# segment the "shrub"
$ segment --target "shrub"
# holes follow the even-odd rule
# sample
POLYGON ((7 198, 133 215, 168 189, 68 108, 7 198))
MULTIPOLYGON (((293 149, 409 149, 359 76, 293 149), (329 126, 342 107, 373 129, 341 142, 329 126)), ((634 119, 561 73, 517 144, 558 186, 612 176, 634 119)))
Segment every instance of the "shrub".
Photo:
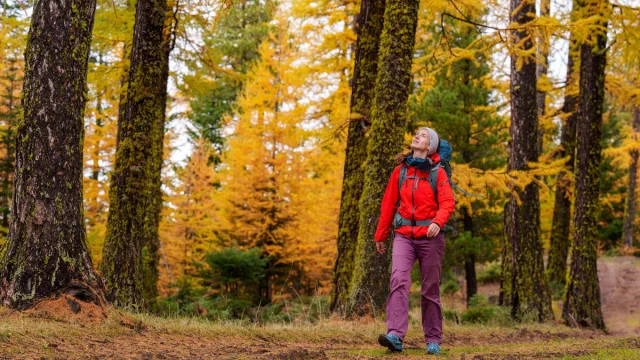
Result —
POLYGON ((479 283, 491 283, 500 281, 501 271, 501 266, 500 262, 493 262, 486 265, 477 275, 477 279, 479 283))
POLYGON ((500 325, 510 325, 514 323, 510 315, 510 309, 505 307, 489 304, 486 297, 476 293, 470 300, 468 310, 462 314, 461 318, 463 323, 476 323, 500 325))

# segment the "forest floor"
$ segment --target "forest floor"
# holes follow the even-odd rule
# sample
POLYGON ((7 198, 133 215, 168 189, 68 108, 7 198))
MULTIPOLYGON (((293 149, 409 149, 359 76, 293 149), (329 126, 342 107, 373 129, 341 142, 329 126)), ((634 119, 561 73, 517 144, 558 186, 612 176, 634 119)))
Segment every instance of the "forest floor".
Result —
MULTIPOLYGON (((318 322, 251 324, 247 322, 217 322, 194 318, 163 318, 142 314, 134 315, 113 310, 103 310, 91 304, 82 303, 80 312, 72 313, 65 297, 53 301, 42 302, 33 309, 22 313, 0 308, 0 359, 296 359, 339 359, 412 358, 425 357, 422 333, 419 323, 419 307, 411 310, 409 331, 405 340, 405 352, 401 354, 390 354, 376 343, 377 335, 385 330, 384 322, 367 317, 356 321, 343 321, 335 318, 323 319, 318 322)), ((640 259, 618 257, 602 259, 599 264, 604 314, 609 333, 582 330, 566 327, 558 320, 544 324, 524 324, 506 327, 483 325, 460 325, 445 321, 442 357, 454 359, 640 359, 640 259)), ((488 296, 495 290, 495 286, 484 286, 479 289, 488 296)), ((559 306, 555 306, 556 318, 559 319, 559 306)))

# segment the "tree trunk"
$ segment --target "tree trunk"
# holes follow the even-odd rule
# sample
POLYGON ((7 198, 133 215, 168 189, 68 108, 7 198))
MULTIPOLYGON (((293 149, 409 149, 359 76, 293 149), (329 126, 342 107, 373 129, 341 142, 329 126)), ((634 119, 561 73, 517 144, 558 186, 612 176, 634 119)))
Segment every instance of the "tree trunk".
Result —
MULTIPOLYGON (((515 190, 521 201, 520 205, 512 195, 505 208, 505 229, 500 297, 501 303, 512 307, 512 315, 518 319, 529 317, 542 321, 552 318, 551 300, 545 279, 540 234, 540 207, 538 186, 532 182, 523 190, 515 190)), ((511 54, 511 115, 508 171, 528 169, 527 163, 538 161, 538 125, 536 101, 536 63, 531 59, 518 59, 518 54, 511 54), (524 61, 519 67, 518 60, 524 61)), ((534 20, 535 2, 528 0, 511 0, 512 23, 524 25, 534 20)), ((522 50, 528 51, 534 47, 533 36, 525 30, 512 31, 512 44, 521 44, 522 50)))
POLYGON ((17 127, 15 180, 9 236, 0 267, 0 298, 5 306, 22 309, 32 305, 36 300, 49 296, 76 281, 85 282, 98 291, 102 289, 101 281, 94 270, 86 244, 82 202, 83 168, 84 112, 88 59, 96 4, 95 0, 70 0, 66 1, 39 1, 35 3, 25 58, 26 65, 23 98, 24 117, 17 127))
MULTIPOLYGON (((469 302, 472 297, 477 294, 477 280, 475 268, 475 254, 471 253, 472 254, 468 254, 465 260, 465 274, 467 290, 467 307, 469 304, 469 302)), ((464 227, 464 232, 469 232, 473 235, 473 217, 469 213, 466 206, 463 211, 464 215, 463 221, 464 227)))
MULTIPOLYGON (((536 64, 536 73, 537 81, 546 80, 548 71, 548 56, 550 44, 548 35, 545 27, 539 28, 540 34, 537 45, 538 58, 536 64)), ((537 112, 539 125, 538 144, 539 155, 543 153, 543 149, 544 127, 542 126, 541 121, 546 112, 546 91, 539 91, 539 88, 536 95, 537 112)), ((551 14, 550 13, 551 0, 540 0, 540 18, 547 17, 551 14)))
POLYGON ((110 190, 110 208, 102 264, 102 273, 108 286, 111 298, 117 306, 142 306, 143 286, 142 249, 148 242, 149 223, 153 221, 154 199, 157 195, 157 183, 154 179, 158 165, 157 157, 158 153, 157 139, 160 135, 159 119, 163 119, 166 99, 166 83, 163 79, 165 59, 163 32, 166 15, 166 0, 139 0, 136 6, 136 16, 127 90, 120 125, 119 142, 110 190))
MULTIPOLYGON (((589 40, 581 45, 579 117, 577 128, 577 160, 575 216, 575 230, 570 270, 566 291, 566 297, 563 309, 563 318, 568 325, 605 329, 605 324, 602 315, 600 293, 597 270, 597 245, 599 235, 597 217, 601 207, 599 201, 601 150, 601 133, 604 104, 607 30, 608 22, 600 20, 599 24, 604 30, 593 30, 589 32, 589 40)), ((608 9, 608 2, 604 0, 589 5, 597 5, 593 8, 583 8, 588 12, 585 17, 608 9)))
POLYGON ((357 26, 356 31, 358 36, 352 85, 351 108, 352 118, 349 123, 340 210, 337 259, 335 263, 331 306, 331 310, 344 315, 349 293, 354 264, 354 255, 357 242, 360 216, 359 209, 359 203, 362 192, 364 180, 364 170, 363 166, 367 156, 367 143, 366 130, 371 122, 370 108, 374 97, 374 92, 377 73, 379 40, 383 25, 385 5, 385 0, 362 0, 360 13, 357 17, 357 26))
POLYGON ((169 57, 173 47, 173 43, 175 27, 175 14, 177 8, 168 12, 165 22, 165 36, 162 47, 163 63, 162 65, 160 93, 158 94, 161 98, 160 101, 162 108, 162 116, 157 119, 157 132, 154 141, 153 157, 155 161, 152 178, 153 183, 149 210, 145 225, 147 237, 143 246, 143 297, 147 306, 153 306, 158 295, 157 284, 159 276, 159 250, 160 246, 159 233, 160 215, 163 205, 163 194, 161 188, 162 183, 161 174, 163 162, 163 151, 165 127, 167 94, 167 89, 169 74, 169 57))
POLYGON ((562 171, 557 175, 554 209, 552 221, 552 231, 550 241, 550 247, 546 274, 548 282, 565 285, 566 280, 567 260, 570 244, 571 201, 571 183, 569 177, 574 172, 575 162, 575 146, 577 114, 577 98, 574 94, 574 90, 577 84, 577 76, 574 59, 576 47, 575 41, 571 34, 567 68, 565 96, 562 112, 566 118, 562 128, 560 149, 557 154, 560 159, 569 156, 567 164, 567 172, 562 171))
MULTIPOLYGON (((632 159, 629 170, 629 182, 627 194, 627 203, 623 228, 623 238, 624 244, 630 247, 633 247, 634 221, 636 212, 635 208, 636 198, 635 194, 636 190, 638 161, 639 154, 638 150, 633 150, 630 154, 632 159)), ((638 133, 640 133, 640 107, 636 107, 634 115, 633 128, 634 132, 633 136, 637 142, 638 133)))
POLYGON ((391 173, 395 166, 394 157, 402 148, 406 117, 406 105, 410 88, 412 62, 419 5, 419 1, 387 0, 384 16, 383 31, 380 38, 378 68, 372 114, 372 124, 369 135, 365 168, 363 193, 360 202, 360 215, 358 237, 356 247, 353 276, 348 304, 348 314, 362 314, 371 312, 374 316, 385 308, 390 274, 391 249, 383 256, 378 255, 375 249, 374 236, 380 211, 380 204, 391 173))

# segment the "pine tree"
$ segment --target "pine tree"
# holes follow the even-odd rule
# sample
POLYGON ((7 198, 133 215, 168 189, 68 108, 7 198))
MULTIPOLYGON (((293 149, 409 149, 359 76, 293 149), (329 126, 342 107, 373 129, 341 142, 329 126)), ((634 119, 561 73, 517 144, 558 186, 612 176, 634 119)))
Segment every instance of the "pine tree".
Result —
POLYGON ((380 211, 380 203, 391 173, 395 166, 394 157, 402 148, 403 137, 407 115, 406 110, 410 88, 412 61, 419 6, 419 1, 401 1, 391 0, 386 2, 383 29, 380 39, 375 96, 372 108, 371 121, 364 174, 364 183, 360 203, 360 217, 354 267, 347 312, 350 314, 377 313, 385 307, 388 290, 390 258, 391 249, 382 257, 377 254, 373 237, 380 211))
POLYGON ((101 269, 113 301, 118 306, 142 306, 143 284, 142 261, 142 248, 149 243, 149 217, 155 216, 154 200, 157 195, 157 178, 158 157, 162 158, 162 152, 157 139, 162 137, 166 96, 166 81, 164 77, 166 62, 163 34, 167 4, 165 0, 137 1, 136 16, 126 99, 119 127, 120 132, 115 167, 112 177, 110 191, 110 210, 101 269))
POLYGON ((52 4, 48 1, 37 2, 34 6, 28 43, 25 53, 25 80, 22 100, 23 114, 16 128, 16 168, 9 240, 3 250, 0 278, 3 285, 0 289, 0 297, 4 305, 16 308, 26 308, 36 300, 49 296, 76 281, 84 282, 100 292, 102 288, 101 280, 95 272, 87 249, 82 211, 82 158, 84 131, 83 120, 88 62, 96 1, 90 0, 52 4))
POLYGON ((192 135, 195 138, 203 137, 209 140, 218 154, 212 152, 212 160, 219 161, 223 141, 222 130, 224 126, 223 117, 230 114, 242 87, 247 72, 251 65, 260 58, 259 47, 263 40, 267 37, 269 30, 269 25, 272 15, 268 5, 259 0, 244 0, 232 3, 233 5, 219 21, 214 31, 206 34, 203 39, 207 56, 214 64, 203 64, 199 61, 194 62, 189 65, 202 74, 201 78, 192 79, 198 82, 198 88, 195 98, 191 103, 192 110, 190 118, 195 128, 192 135))
POLYGON ((351 98, 351 117, 348 127, 348 132, 340 209, 337 257, 335 263, 331 307, 332 311, 337 311, 344 315, 350 287, 354 264, 354 255, 358 237, 359 221, 359 203, 362 192, 364 173, 363 165, 366 160, 367 152, 367 143, 366 130, 371 126, 371 115, 370 110, 374 95, 375 83, 377 74, 379 42, 384 20, 385 2, 376 0, 363 0, 361 4, 360 13, 357 17, 356 28, 357 37, 351 98))
POLYGON ((577 128, 577 141, 575 220, 574 239, 571 254, 571 265, 566 290, 566 295, 563 311, 563 318, 568 325, 604 329, 605 325, 601 310, 601 303, 597 269, 598 223, 598 211, 599 207, 602 122, 604 106, 606 55, 608 17, 610 6, 607 0, 594 0, 580 3, 580 19, 597 15, 597 20, 588 33, 587 41, 580 44, 579 114, 577 128))
MULTIPOLYGON (((553 317, 551 306, 551 299, 544 275, 544 266, 542 256, 542 245, 540 237, 540 203, 538 185, 532 182, 523 189, 513 189, 513 194, 506 206, 504 220, 505 234, 502 252, 502 267, 500 297, 501 305, 512 306, 512 315, 517 318, 532 317, 539 321, 544 321, 553 317)), ((511 22, 521 27, 512 32, 510 42, 516 48, 512 50, 511 61, 511 115, 508 171, 527 170, 529 162, 536 162, 539 156, 538 135, 538 120, 536 102, 536 62, 526 54, 535 47, 533 37, 526 25, 535 19, 535 2, 530 0, 511 0, 511 22)))

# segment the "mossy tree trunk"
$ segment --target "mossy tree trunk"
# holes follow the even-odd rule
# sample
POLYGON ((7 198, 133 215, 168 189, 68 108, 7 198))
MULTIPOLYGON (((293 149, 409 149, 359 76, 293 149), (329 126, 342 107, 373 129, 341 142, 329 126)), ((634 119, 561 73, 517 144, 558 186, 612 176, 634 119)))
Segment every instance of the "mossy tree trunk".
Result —
POLYGON ((574 58, 576 47, 576 43, 571 34, 568 59, 565 97, 562 112, 565 117, 561 132, 561 142, 557 157, 562 158, 569 156, 566 168, 566 172, 562 171, 558 174, 556 182, 554 210, 552 221, 552 231, 550 241, 550 247, 546 275, 548 282, 564 285, 566 281, 567 261, 570 245, 571 207, 572 203, 570 178, 574 171, 575 161, 575 147, 577 115, 577 98, 574 94, 574 90, 577 85, 577 75, 574 58))
POLYGON ((3 305, 21 309, 32 305, 36 300, 49 296, 76 281, 85 282, 98 291, 102 289, 101 281, 93 268, 86 242, 83 214, 82 194, 84 123, 84 113, 88 60, 96 4, 95 0, 36 1, 33 11, 27 47, 25 53, 25 80, 23 90, 23 117, 17 125, 15 179, 8 244, 4 246, 0 269, 0 298, 3 305))
MULTIPOLYGON (((601 206, 599 202, 601 150, 602 149, 601 138, 604 103, 607 32, 608 20, 599 20, 600 29, 589 32, 589 39, 580 45, 579 115, 577 126, 576 192, 575 209, 574 240, 571 255, 571 265, 566 290, 566 295, 562 317, 568 325, 604 329, 605 326, 601 310, 601 301, 597 270, 597 249, 599 234, 597 219, 601 206)), ((595 0, 582 8, 585 18, 602 12, 606 13, 609 7, 607 0, 595 0)))
POLYGON ((153 183, 150 204, 145 224, 145 232, 147 236, 144 242, 142 250, 143 270, 143 297, 147 306, 153 306, 158 295, 157 284, 159 276, 159 252, 160 246, 159 233, 160 215, 163 205, 163 200, 161 172, 163 163, 163 151, 165 127, 167 94, 167 88, 169 76, 169 56, 174 47, 177 7, 167 12, 162 50, 163 60, 161 76, 160 97, 159 101, 162 107, 162 115, 157 118, 157 130, 154 142, 153 154, 154 164, 152 179, 153 183))
POLYGON ((359 204, 364 182, 364 165, 367 155, 367 142, 366 131, 371 123, 371 111, 377 74, 379 42, 383 27, 385 0, 362 0, 360 12, 357 17, 357 26, 356 31, 358 38, 356 43, 354 73, 352 81, 351 112, 351 119, 349 123, 340 210, 337 259, 335 264, 331 305, 331 310, 344 315, 348 298, 354 263, 354 255, 358 237, 360 215, 359 204))
MULTIPOLYGON (((512 314, 516 319, 531 318, 542 321, 552 318, 551 300, 544 275, 544 269, 542 247, 540 236, 540 210, 539 191, 536 183, 531 183, 522 190, 516 190, 521 201, 520 205, 512 195, 505 208, 505 229, 500 297, 501 303, 512 307, 512 314)), ((532 59, 519 59, 515 52, 511 57, 511 115, 508 171, 528 169, 528 162, 536 162, 539 156, 538 137, 538 122, 536 100, 536 62, 532 59)), ((535 19, 535 2, 531 0, 511 0, 511 22, 523 26, 535 19)), ((522 46, 521 50, 528 51, 534 47, 533 35, 525 28, 511 33, 511 44, 522 46)))
MULTIPOLYGON (((158 151, 157 140, 160 135, 159 119, 164 119, 166 96, 166 80, 162 80, 165 72, 165 57, 163 33, 167 6, 166 0, 139 0, 137 4, 128 83, 119 129, 120 133, 115 166, 112 176, 110 191, 110 209, 101 269, 109 290, 110 299, 118 306, 142 306, 143 288, 142 250, 149 242, 149 224, 153 222, 155 205, 154 200, 157 195, 157 183, 154 179, 158 168, 158 151)), ((147 248, 148 253, 154 249, 147 248)))
POLYGON ((395 167, 394 156, 401 150, 406 119, 406 105, 410 88, 412 62, 419 5, 418 0, 387 0, 384 16, 383 31, 381 35, 379 48, 378 69, 372 113, 372 124, 368 134, 367 155, 364 173, 364 185, 360 203, 360 213, 359 228, 354 263, 353 277, 350 287, 347 313, 360 315, 367 313, 379 314, 385 308, 390 274, 390 248, 384 256, 380 256, 375 249, 374 235, 380 213, 381 201, 391 173, 395 167))
MULTIPOLYGON (((623 238, 624 244, 630 247, 633 246, 634 223, 636 212, 636 197, 635 195, 637 183, 637 174, 639 153, 638 150, 632 150, 630 154, 631 156, 631 163, 629 169, 629 181, 627 195, 627 202, 625 211, 625 215, 623 227, 623 238)), ((633 136, 637 141, 640 131, 640 107, 635 107, 633 126, 634 133, 633 136)))

